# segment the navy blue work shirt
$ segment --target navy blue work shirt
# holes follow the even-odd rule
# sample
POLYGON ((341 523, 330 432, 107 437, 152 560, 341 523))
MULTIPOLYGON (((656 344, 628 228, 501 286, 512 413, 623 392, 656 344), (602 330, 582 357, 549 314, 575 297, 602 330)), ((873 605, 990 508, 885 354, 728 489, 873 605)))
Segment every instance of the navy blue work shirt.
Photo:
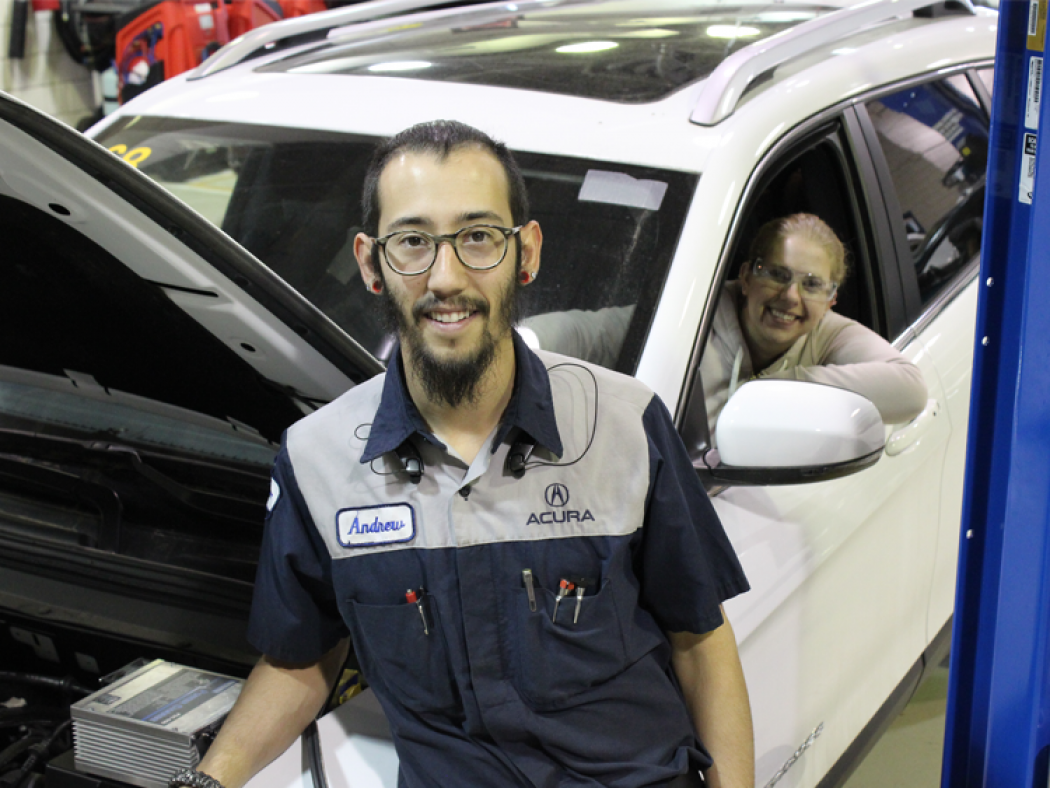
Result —
POLYGON ((400 786, 613 786, 623 788, 656 785, 711 762, 696 735, 671 666, 667 631, 707 632, 721 626, 720 602, 748 589, 746 579, 661 400, 637 380, 566 357, 529 350, 515 334, 516 388, 501 423, 470 465, 429 432, 404 385, 398 352, 387 373, 357 387, 291 427, 276 461, 249 632, 253 645, 272 658, 299 662, 316 660, 349 635, 366 678, 386 712, 400 760, 400 786), (416 447, 425 469, 417 484, 404 472, 395 450, 406 440, 416 447), (523 476, 509 470, 506 455, 517 441, 536 442, 523 476))

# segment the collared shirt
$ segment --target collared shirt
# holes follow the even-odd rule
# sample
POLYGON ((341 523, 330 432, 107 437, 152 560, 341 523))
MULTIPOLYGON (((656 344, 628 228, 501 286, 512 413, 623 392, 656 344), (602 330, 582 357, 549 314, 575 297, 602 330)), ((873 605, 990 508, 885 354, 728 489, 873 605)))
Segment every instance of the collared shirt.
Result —
POLYGON ((468 466, 430 433, 405 388, 398 360, 385 375, 361 385, 290 428, 277 460, 250 628, 253 645, 272 657, 293 661, 315 660, 349 634, 366 677, 384 707, 399 754, 402 786, 645 786, 710 763, 695 734, 671 666, 666 631, 707 632, 721 625, 720 602, 747 589, 747 582, 662 403, 639 381, 568 358, 530 351, 515 336, 515 392, 488 446, 468 466), (417 484, 403 471, 396 449, 410 440, 425 466, 417 484), (506 459, 513 443, 525 439, 536 444, 523 475, 511 472, 506 459))

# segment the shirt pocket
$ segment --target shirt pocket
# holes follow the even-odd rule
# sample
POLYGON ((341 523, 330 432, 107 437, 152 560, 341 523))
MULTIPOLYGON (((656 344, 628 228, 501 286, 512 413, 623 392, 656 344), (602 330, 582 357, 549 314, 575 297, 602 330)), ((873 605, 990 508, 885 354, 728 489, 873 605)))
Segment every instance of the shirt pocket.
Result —
POLYGON ((419 605, 411 603, 388 605, 370 605, 351 600, 353 613, 352 636, 355 650, 366 678, 372 686, 411 711, 420 712, 447 712, 461 709, 461 703, 455 689, 447 648, 438 610, 431 597, 424 595, 422 606, 426 616, 426 633, 419 605))
POLYGON ((547 588, 535 588, 536 610, 532 612, 526 591, 516 593, 512 603, 511 621, 517 658, 516 687, 526 701, 538 711, 570 705, 573 697, 620 674, 628 665, 613 581, 609 580, 601 585, 597 593, 585 596, 580 600, 579 614, 574 624, 578 599, 573 592, 558 601, 556 595, 547 588))

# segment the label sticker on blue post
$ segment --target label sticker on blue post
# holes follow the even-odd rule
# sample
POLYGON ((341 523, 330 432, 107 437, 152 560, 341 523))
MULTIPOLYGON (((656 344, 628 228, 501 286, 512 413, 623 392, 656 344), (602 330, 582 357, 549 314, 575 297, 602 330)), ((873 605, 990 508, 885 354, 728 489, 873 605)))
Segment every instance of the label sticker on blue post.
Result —
POLYGON ((406 542, 412 540, 415 535, 414 510, 410 504, 396 504, 340 510, 336 516, 337 539, 343 547, 363 547, 406 542))
POLYGON ((1019 191, 1018 198, 1021 203, 1031 204, 1034 189, 1035 161, 1037 142, 1037 135, 1032 133, 1024 133, 1024 148, 1021 160, 1021 171, 1019 175, 1019 191))
POLYGON ((1041 100, 1041 88, 1043 76, 1043 58, 1038 56, 1032 56, 1029 63, 1029 68, 1025 115, 1025 126, 1034 130, 1038 128, 1038 124, 1041 100))

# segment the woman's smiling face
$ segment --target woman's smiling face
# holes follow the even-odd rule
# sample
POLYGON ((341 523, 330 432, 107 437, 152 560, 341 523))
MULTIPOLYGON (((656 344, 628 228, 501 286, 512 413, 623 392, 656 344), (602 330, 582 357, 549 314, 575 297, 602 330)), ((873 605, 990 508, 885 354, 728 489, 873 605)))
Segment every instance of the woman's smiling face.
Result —
MULTIPOLYGON (((742 269, 740 277, 744 301, 741 307, 741 326, 751 354, 754 372, 762 370, 786 351, 802 336, 814 328, 827 311, 835 302, 835 298, 815 300, 803 297, 798 278, 786 287, 754 275, 751 262, 742 269)), ((788 268, 797 274, 810 275, 832 283, 834 262, 823 247, 803 235, 794 234, 778 239, 762 262, 763 266, 788 268)))

